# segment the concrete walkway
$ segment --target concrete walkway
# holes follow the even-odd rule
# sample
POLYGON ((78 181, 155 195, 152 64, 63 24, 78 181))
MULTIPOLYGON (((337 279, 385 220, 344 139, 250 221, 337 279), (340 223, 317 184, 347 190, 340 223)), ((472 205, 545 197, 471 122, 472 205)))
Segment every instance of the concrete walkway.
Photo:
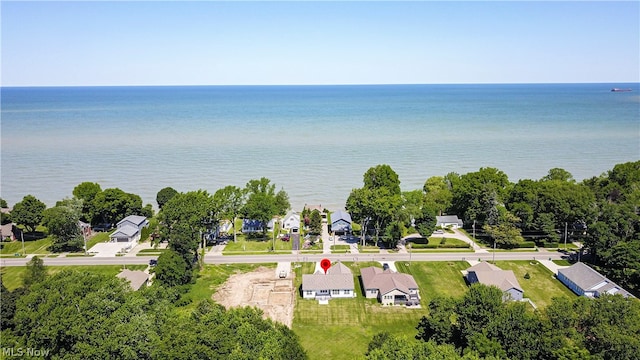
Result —
POLYGON ((223 251, 226 246, 226 244, 220 244, 222 245, 218 245, 212 246, 213 247, 209 250, 208 254, 213 255, 219 255, 221 256, 223 251))
POLYGON ((556 275, 558 274, 558 270, 561 269, 569 267, 567 266, 561 266, 556 264, 551 260, 538 260, 539 262, 551 271, 556 275))
POLYGON ((383 266, 385 265, 383 264, 388 264, 389 268, 392 272, 398 272, 397 267, 396 269, 395 261, 377 261, 383 266))
POLYGON ((333 240, 329 234, 328 229, 328 224, 326 219, 322 219, 321 228, 322 226, 322 232, 321 237, 323 245, 323 254, 331 254, 331 245, 333 245, 332 240, 333 240))

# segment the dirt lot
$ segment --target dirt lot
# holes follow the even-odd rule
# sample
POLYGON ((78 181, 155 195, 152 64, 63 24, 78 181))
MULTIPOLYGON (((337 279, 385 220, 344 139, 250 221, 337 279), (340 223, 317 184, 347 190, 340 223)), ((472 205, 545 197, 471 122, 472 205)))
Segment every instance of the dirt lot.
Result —
POLYGON ((293 319, 294 301, 294 294, 293 281, 290 274, 287 279, 277 279, 275 275, 275 270, 262 267, 253 272, 237 274, 231 276, 216 292, 212 297, 214 301, 218 302, 227 308, 241 306, 254 306, 263 310, 265 316, 275 321, 277 321, 291 328, 293 319))

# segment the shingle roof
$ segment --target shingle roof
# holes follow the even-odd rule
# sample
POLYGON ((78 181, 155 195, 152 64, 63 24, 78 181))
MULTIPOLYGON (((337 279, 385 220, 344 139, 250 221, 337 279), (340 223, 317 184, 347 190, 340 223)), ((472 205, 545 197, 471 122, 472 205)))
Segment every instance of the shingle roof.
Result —
POLYGON ((319 272, 312 274, 303 274, 302 281, 302 291, 311 290, 320 290, 347 289, 354 290, 354 283, 353 276, 349 268, 340 262, 329 268, 326 274, 319 272))
POLYGON ((131 286, 133 290, 137 290, 149 279, 149 275, 142 271, 133 271, 128 269, 124 269, 116 276, 119 278, 125 279, 129 281, 131 286))
POLYGON ((110 237, 117 237, 117 235, 124 235, 128 237, 131 237, 138 233, 139 229, 130 225, 124 225, 111 234, 110 237))
POLYGON ((147 218, 143 216, 133 215, 129 215, 117 223, 117 226, 125 222, 130 222, 139 226, 147 221, 147 218))
POLYGON ((633 296, 624 289, 613 282, 598 272, 582 262, 578 262, 567 268, 559 269, 558 273, 563 275, 585 291, 597 291, 598 293, 619 294, 625 297, 633 296))
POLYGON ((383 271, 381 268, 373 267, 361 268, 361 272, 362 279, 365 291, 369 289, 376 289, 383 295, 393 290, 398 290, 406 294, 409 294, 409 290, 418 288, 417 284, 411 275, 400 273, 394 273, 388 269, 383 271))
POLYGON ((338 210, 332 213, 331 214, 331 219, 332 223, 335 223, 336 221, 343 220, 349 223, 352 223, 352 219, 350 215, 350 214, 343 210, 338 210))
POLYGON ((457 217, 459 216, 455 215, 445 215, 441 216, 436 216, 436 222, 439 223, 455 223, 462 224, 462 220, 457 217))
POLYGON ((522 292, 524 291, 520 286, 515 275, 512 270, 503 270, 496 266, 487 262, 481 262, 465 270, 469 273, 474 272, 479 282, 479 283, 491 286, 495 286, 504 291, 514 288, 522 292))

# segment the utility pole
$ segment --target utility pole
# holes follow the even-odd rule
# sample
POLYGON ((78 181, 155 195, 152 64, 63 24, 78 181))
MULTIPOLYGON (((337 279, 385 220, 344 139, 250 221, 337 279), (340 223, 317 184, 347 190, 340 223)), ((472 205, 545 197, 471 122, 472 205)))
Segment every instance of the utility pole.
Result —
POLYGON ((20 235, 21 233, 22 247, 22 251, 23 249, 22 254, 24 256, 26 256, 24 241, 24 235, 23 237, 24 230, 21 230, 20 235))
POLYGON ((566 252, 567 248, 567 222, 565 222, 564 240, 564 249, 566 252))
POLYGON ((495 266, 495 260, 496 246, 496 242, 494 238, 493 255, 493 263, 495 266))
POLYGON ((82 234, 83 234, 84 245, 84 249, 85 257, 87 254, 87 250, 86 233, 86 229, 85 227, 81 227, 82 234))
POLYGON ((476 239, 474 238, 476 237, 475 234, 476 224, 476 220, 474 219, 472 227, 473 227, 473 237, 474 243, 476 239))

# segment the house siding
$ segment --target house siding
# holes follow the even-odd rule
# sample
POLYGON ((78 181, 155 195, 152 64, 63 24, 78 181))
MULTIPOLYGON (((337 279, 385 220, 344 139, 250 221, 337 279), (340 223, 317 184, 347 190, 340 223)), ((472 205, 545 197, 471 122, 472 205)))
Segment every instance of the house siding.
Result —
POLYGON ((395 297, 398 296, 406 296, 408 295, 398 290, 393 290, 385 294, 381 295, 378 296, 378 300, 384 305, 394 305, 395 303, 395 297))
MULTIPOLYGON (((556 278, 560 281, 571 290, 579 296, 584 296, 582 295, 588 296, 590 295, 585 294, 584 290, 572 281, 564 274, 560 272, 559 272, 556 278)), ((592 294, 590 296, 591 297, 594 295, 592 294)))
POLYGON ((521 301, 523 298, 523 293, 516 289, 512 288, 513 289, 506 290, 504 293, 505 300, 512 299, 510 300, 521 301))

